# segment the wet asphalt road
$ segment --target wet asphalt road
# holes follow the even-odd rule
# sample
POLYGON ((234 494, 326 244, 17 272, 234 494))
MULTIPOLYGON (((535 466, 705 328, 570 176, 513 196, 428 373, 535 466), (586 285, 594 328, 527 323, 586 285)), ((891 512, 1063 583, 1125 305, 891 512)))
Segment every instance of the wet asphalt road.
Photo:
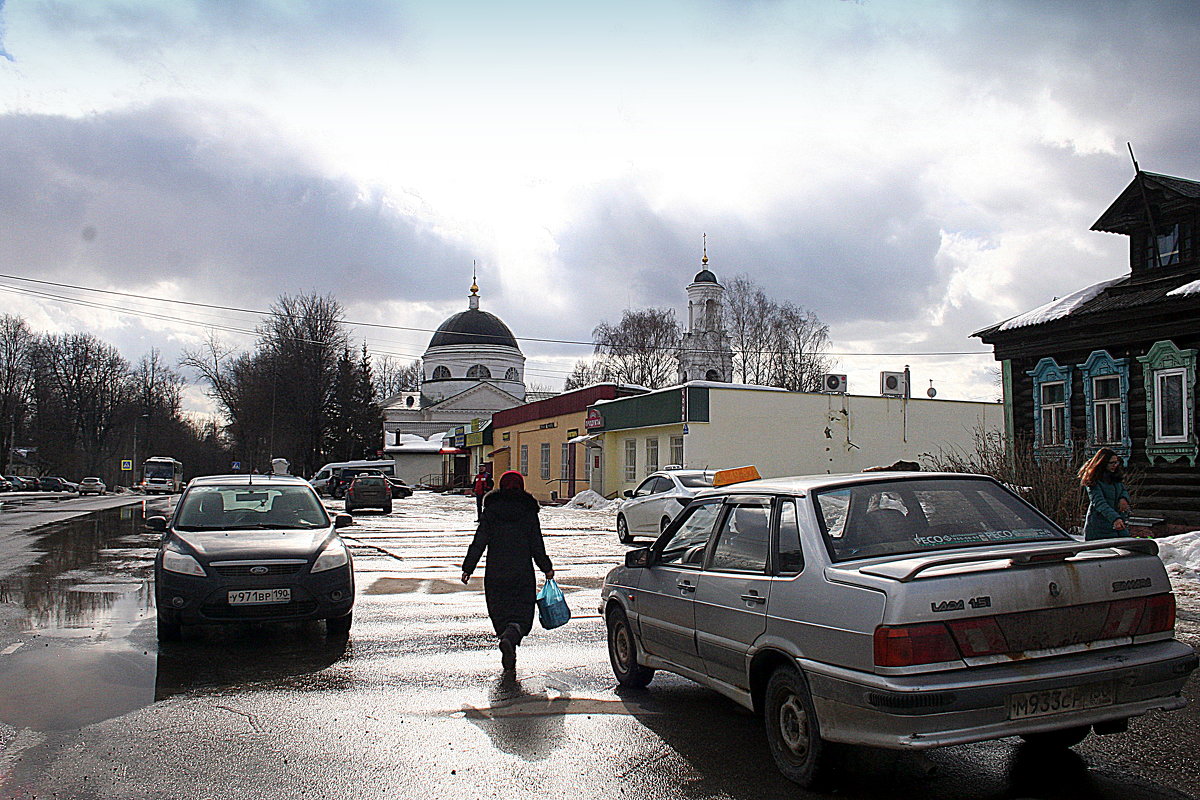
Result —
MULTIPOLYGON (((142 528, 143 504, 119 507, 29 531, 39 512, 0 512, 0 798, 476 798, 792 798, 808 796, 775 773, 758 719, 713 692, 662 672, 645 692, 618 693, 610 672, 596 608, 601 577, 625 550, 616 542, 611 512, 544 509, 547 545, 576 618, 562 630, 536 630, 520 650, 516 679, 503 679, 477 576, 467 588, 457 582, 458 566, 472 530, 473 500, 418 492, 388 516, 363 514, 344 533, 354 549, 358 594, 350 640, 326 640, 322 624, 272 628, 242 627, 189 630, 183 642, 159 646, 154 634, 151 562, 157 538, 142 528)), ((835 797, 855 798, 1174 798, 1199 796, 1197 709, 1136 719, 1127 734, 1091 738, 1073 751, 1041 759, 1013 739, 946 749, 923 755, 854 749, 846 753, 835 797)), ((1198 600, 1189 586, 1181 596, 1180 638, 1198 645, 1198 600)), ((89 509, 122 501, 107 498, 67 501, 89 509)))

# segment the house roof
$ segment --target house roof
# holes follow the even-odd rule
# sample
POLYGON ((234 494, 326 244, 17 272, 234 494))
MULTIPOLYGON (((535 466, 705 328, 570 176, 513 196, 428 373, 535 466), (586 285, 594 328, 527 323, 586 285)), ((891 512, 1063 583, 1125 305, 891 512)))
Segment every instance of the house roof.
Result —
POLYGON ((1181 204, 1194 205, 1194 201, 1200 200, 1200 182, 1149 172, 1139 172, 1126 188, 1092 226, 1091 230, 1114 233, 1128 234, 1137 229, 1144 229, 1147 225, 1146 206, 1148 201, 1156 216, 1165 211, 1170 213, 1173 205, 1181 204))

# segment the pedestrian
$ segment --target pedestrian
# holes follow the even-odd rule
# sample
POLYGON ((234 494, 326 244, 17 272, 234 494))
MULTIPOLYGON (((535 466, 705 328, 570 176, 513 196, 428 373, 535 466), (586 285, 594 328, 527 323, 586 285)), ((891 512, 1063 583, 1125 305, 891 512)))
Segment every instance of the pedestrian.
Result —
POLYGON ((482 517, 462 565, 462 582, 466 585, 486 548, 487 562, 484 583, 487 610, 497 636, 503 670, 509 673, 515 669, 517 646, 531 630, 536 599, 535 563, 549 581, 554 575, 551 561, 546 553, 538 516, 540 507, 536 499, 524 490, 523 478, 518 471, 506 471, 500 478, 498 488, 486 495, 483 501, 482 517))
POLYGON ((1078 471, 1082 488, 1087 492, 1089 503, 1084 526, 1084 535, 1086 540, 1117 538, 1127 535, 1127 521, 1130 515, 1130 497, 1123 482, 1122 458, 1110 448, 1102 448, 1078 471))
POLYGON ((477 515, 476 522, 478 523, 482 518, 484 496, 493 489, 494 485, 490 473, 486 467, 481 467, 474 479, 472 494, 475 496, 477 508, 477 515))

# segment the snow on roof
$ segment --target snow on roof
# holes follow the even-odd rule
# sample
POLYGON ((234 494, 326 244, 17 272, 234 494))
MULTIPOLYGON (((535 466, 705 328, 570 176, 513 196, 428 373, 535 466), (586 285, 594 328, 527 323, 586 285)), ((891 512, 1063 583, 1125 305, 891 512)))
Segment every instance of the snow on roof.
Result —
POLYGON ((1200 294, 1200 280, 1197 280, 1167 292, 1167 296, 1185 296, 1189 295, 1200 294))
POLYGON ((1010 319, 998 326, 997 331, 1002 331, 1042 324, 1068 316, 1080 306, 1096 297, 1108 287, 1125 278, 1123 276, 1097 283, 1050 302, 1010 319))

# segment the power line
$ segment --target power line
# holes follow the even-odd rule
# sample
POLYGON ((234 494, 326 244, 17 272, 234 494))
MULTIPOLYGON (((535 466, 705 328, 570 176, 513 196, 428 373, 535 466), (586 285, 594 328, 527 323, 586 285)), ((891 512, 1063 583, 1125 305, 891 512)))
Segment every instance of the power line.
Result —
MULTIPOLYGON (((252 309, 150 296, 114 290, 96 288, 0 273, 0 278, 27 282, 59 288, 167 303, 261 316, 272 316, 277 313, 270 310, 252 309)), ((842 352, 822 351, 820 355, 835 357, 935 357, 980 355, 993 356, 992 351, 860 352, 842 352)), ((351 326, 424 333, 437 333, 436 329, 348 320, 343 323, 351 326)), ((595 342, 542 337, 513 336, 520 341, 595 347, 595 342)), ((145 316, 172 321, 184 321, 174 317, 166 317, 149 312, 134 313, 124 308, 99 305, 98 307, 111 308, 122 313, 132 313, 136 316, 145 316)), ((58 297, 46 294, 50 298, 87 305, 88 301, 58 297)), ((485 337, 489 335, 457 331, 455 335, 485 337)), ((647 349, 672 350, 677 349, 670 347, 652 347, 647 349)), ((18 287, 9 287, 19 291, 18 287)))

